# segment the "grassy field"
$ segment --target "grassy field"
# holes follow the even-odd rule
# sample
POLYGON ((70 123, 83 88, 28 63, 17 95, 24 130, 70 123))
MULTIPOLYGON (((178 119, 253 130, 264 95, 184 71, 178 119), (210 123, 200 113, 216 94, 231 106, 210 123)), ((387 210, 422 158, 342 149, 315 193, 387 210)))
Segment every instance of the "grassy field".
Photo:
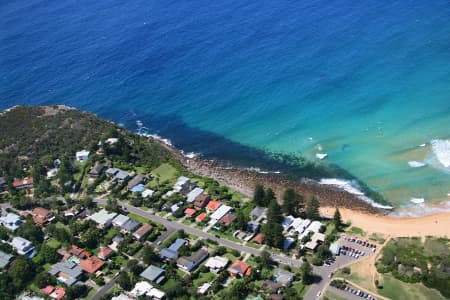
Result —
POLYGON ((358 227, 353 226, 346 232, 349 234, 354 234, 358 235, 365 236, 366 234, 363 229, 362 229, 358 227))
MULTIPOLYGON (((159 177, 159 183, 162 183, 166 181, 175 181, 178 174, 178 172, 172 165, 168 163, 164 163, 157 168, 155 169, 151 172, 154 177, 159 177)), ((149 183, 150 187, 154 187, 158 185, 156 178, 153 178, 149 183)))
POLYGON ((128 216, 130 218, 134 220, 138 221, 142 223, 148 223, 149 219, 146 218, 139 215, 133 213, 129 213, 128 216))
POLYGON ((331 300, 346 300, 346 298, 341 297, 329 291, 326 291, 325 295, 323 296, 331 300))
POLYGON ((55 239, 53 238, 51 238, 45 243, 49 246, 55 249, 58 249, 61 245, 61 243, 55 239))

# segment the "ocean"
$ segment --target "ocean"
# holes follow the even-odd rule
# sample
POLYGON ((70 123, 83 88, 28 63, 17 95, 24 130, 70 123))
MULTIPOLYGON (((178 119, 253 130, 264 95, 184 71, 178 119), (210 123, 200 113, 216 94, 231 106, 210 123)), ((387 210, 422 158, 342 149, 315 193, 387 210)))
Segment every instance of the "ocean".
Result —
POLYGON ((89 111, 133 129, 161 135, 185 151, 200 153, 203 157, 221 159, 240 166, 260 167, 258 153, 279 153, 305 157, 313 161, 340 166, 380 193, 395 207, 424 211, 424 204, 448 207, 450 196, 450 6, 449 0, 351 1, 334 0, 276 1, 172 1, 63 0, 59 1, 17 0, 0 2, 0 109, 20 104, 29 105, 65 104, 89 111), (321 161, 317 158, 318 154, 328 155, 321 161))

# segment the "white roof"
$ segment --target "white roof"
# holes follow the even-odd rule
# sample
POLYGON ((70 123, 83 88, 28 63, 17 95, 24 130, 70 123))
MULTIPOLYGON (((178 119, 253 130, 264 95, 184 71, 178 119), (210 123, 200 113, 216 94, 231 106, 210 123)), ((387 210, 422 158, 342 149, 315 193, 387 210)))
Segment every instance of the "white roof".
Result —
POLYGON ((52 170, 51 168, 48 172, 47 170, 47 178, 49 179, 55 177, 57 173, 58 169, 54 168, 52 170))
POLYGON ((190 181, 190 179, 184 176, 182 176, 178 178, 176 183, 175 183, 173 187, 176 188, 176 187, 180 187, 186 183, 190 181))
POLYGON ((176 212, 179 208, 180 207, 176 204, 175 204, 171 206, 171 211, 172 213, 176 212))
POLYGON ((94 221, 98 224, 104 225, 112 220, 112 219, 118 214, 113 212, 111 213, 108 212, 104 209, 103 209, 96 213, 95 213, 89 217, 90 219, 94 221))
POLYGON ((232 210, 232 207, 225 205, 221 205, 210 217, 211 219, 209 223, 212 224, 216 223, 219 220, 224 216, 230 211, 232 210))
POLYGON ((306 230, 314 232, 319 232, 319 230, 322 225, 322 223, 318 221, 313 221, 307 228, 306 230))
POLYGON ((150 290, 147 294, 147 296, 152 297, 156 297, 154 298, 160 299, 164 298, 165 294, 165 293, 158 289, 154 288, 150 290))
POLYGON ((124 294, 121 294, 115 297, 112 297, 111 300, 133 300, 133 299, 124 294))
POLYGON ((23 255, 29 252, 34 249, 34 248, 31 241, 28 240, 21 237, 14 237, 11 243, 11 246, 16 250, 19 255, 23 255))
POLYGON ((153 195, 154 193, 154 191, 150 189, 145 189, 141 194, 143 198, 149 197, 153 195))
POLYGON ((187 202, 192 203, 190 202, 194 202, 197 197, 204 192, 204 190, 200 188, 197 187, 187 194, 187 202))
POLYGON ((131 219, 127 216, 120 214, 119 213, 112 221, 112 223, 116 226, 122 226, 131 219))
POLYGON ((85 150, 81 150, 81 151, 76 152, 76 157, 79 158, 77 157, 82 157, 89 156, 90 152, 90 151, 85 150))
POLYGON ((140 281, 142 282, 137 282, 135 286, 131 292, 130 291, 131 296, 136 297, 142 296, 143 295, 149 292, 153 287, 152 285, 145 281, 140 281))
POLYGON ((118 138, 108 138, 105 142, 112 145, 113 144, 117 143, 118 142, 118 138))
POLYGON ((198 293, 203 295, 204 294, 205 294, 207 290, 211 287, 211 284, 209 283, 205 283, 201 285, 198 289, 198 293))
POLYGON ((206 267, 216 269, 224 268, 228 263, 230 261, 227 258, 218 256, 213 256, 215 257, 210 257, 205 264, 206 267))

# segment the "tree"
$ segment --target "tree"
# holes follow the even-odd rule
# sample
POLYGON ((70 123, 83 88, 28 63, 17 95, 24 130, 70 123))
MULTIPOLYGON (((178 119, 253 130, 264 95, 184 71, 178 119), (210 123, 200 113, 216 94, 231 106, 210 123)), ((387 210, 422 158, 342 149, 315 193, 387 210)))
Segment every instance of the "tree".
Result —
POLYGON ((234 225, 236 229, 245 230, 246 227, 248 222, 249 221, 247 216, 240 210, 238 210, 236 214, 236 220, 234 223, 234 225))
POLYGON ((131 273, 137 275, 141 273, 143 269, 139 264, 139 263, 136 259, 132 259, 127 262, 127 267, 131 273))
POLYGON ((339 231, 341 228, 342 224, 342 220, 340 212, 338 208, 336 208, 333 218, 333 222, 337 231, 339 231))
POLYGON ((119 213, 120 211, 118 203, 119 202, 115 199, 111 199, 111 198, 107 200, 107 202, 106 207, 105 205, 106 210, 114 212, 119 213))
POLYGON ((260 264, 261 268, 270 268, 273 263, 273 261, 271 257, 271 255, 268 251, 264 250, 261 253, 260 258, 259 256, 260 264))
POLYGON ((300 205, 303 201, 303 197, 299 194, 292 188, 288 188, 284 191, 283 196, 283 202, 282 209, 283 213, 287 214, 288 215, 298 216, 299 212, 299 207, 300 205))
POLYGON ((319 203, 315 197, 313 195, 308 201, 306 207, 306 214, 307 218, 312 220, 316 220, 320 219, 319 207, 319 203))
POLYGON ((87 248, 92 249, 96 248, 98 246, 101 236, 101 234, 98 229, 94 228, 90 228, 81 234, 80 240, 87 248))
POLYGON ((264 203, 265 193, 263 185, 259 184, 256 184, 253 197, 253 200, 257 206, 265 206, 264 203))
POLYGON ((31 261, 27 259, 22 257, 18 257, 12 262, 10 267, 8 270, 8 274, 10 277, 15 288, 20 289, 31 280, 34 276, 34 267, 31 261))
POLYGON ((40 273, 35 277, 34 282, 38 287, 38 288, 42 288, 48 285, 54 285, 56 284, 56 280, 55 277, 51 276, 48 272, 44 271, 40 273))
POLYGON ((128 274, 127 273, 122 271, 121 273, 120 271, 117 281, 121 288, 122 288, 127 291, 131 290, 132 286, 132 284, 128 274))
POLYGON ((312 284, 314 280, 314 276, 312 271, 312 267, 308 261, 304 261, 301 267, 300 268, 300 272, 302 279, 302 283, 306 285, 308 285, 312 284))
POLYGON ((272 200, 276 200, 276 197, 274 191, 270 188, 269 188, 265 191, 264 200, 264 204, 263 206, 267 207, 269 205, 274 201, 272 200))
POLYGON ((277 202, 276 199, 272 199, 272 200, 268 208, 267 217, 267 223, 263 226, 263 231, 265 234, 265 241, 268 245, 273 247, 282 248, 284 242, 283 231, 281 224, 283 217, 281 212, 281 208, 277 202))
POLYGON ((157 255, 152 247, 148 245, 145 245, 143 249, 143 254, 142 258, 144 263, 147 264, 147 265, 152 263, 153 262, 158 261, 158 255, 157 255))
POLYGON ((59 259, 59 255, 56 250, 56 249, 49 246, 48 244, 44 243, 41 247, 38 254, 35 258, 35 262, 39 265, 43 265, 47 263, 53 264, 57 262, 59 259))
POLYGON ((17 236, 20 236, 31 241, 32 242, 36 245, 42 243, 44 236, 44 235, 40 227, 36 226, 31 220, 27 220, 25 223, 20 226, 17 230, 17 236))

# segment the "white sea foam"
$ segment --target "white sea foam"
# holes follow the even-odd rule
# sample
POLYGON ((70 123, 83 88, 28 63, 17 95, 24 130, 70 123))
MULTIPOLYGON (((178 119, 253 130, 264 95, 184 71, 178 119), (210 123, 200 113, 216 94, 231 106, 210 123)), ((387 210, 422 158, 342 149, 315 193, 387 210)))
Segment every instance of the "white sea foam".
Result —
POLYGON ((194 158, 199 156, 199 154, 192 152, 186 152, 188 153, 184 152, 186 151, 180 150, 180 152, 184 157, 193 159, 194 158))
POLYGON ((411 202, 415 204, 420 204, 425 202, 425 199, 423 198, 411 198, 410 201, 411 202))
POLYGON ((448 140, 443 140, 435 139, 437 140, 432 140, 430 143, 432 147, 433 152, 440 163, 441 164, 446 168, 450 168, 450 141, 448 140))
POLYGON ((420 144, 419 147, 425 147, 426 145, 426 143, 422 143, 424 144, 420 144))
POLYGON ((409 161, 408 163, 410 167, 415 168, 423 167, 427 165, 426 163, 418 161, 409 161))
POLYGON ((315 155, 318 159, 322 160, 325 159, 328 155, 329 154, 323 153, 318 153, 315 155))
POLYGON ((356 182, 333 178, 324 178, 319 181, 320 184, 327 185, 331 185, 343 190, 351 194, 358 196, 358 198, 368 203, 374 207, 379 208, 392 210, 394 208, 391 206, 383 205, 376 202, 372 199, 366 196, 359 188, 356 182))

